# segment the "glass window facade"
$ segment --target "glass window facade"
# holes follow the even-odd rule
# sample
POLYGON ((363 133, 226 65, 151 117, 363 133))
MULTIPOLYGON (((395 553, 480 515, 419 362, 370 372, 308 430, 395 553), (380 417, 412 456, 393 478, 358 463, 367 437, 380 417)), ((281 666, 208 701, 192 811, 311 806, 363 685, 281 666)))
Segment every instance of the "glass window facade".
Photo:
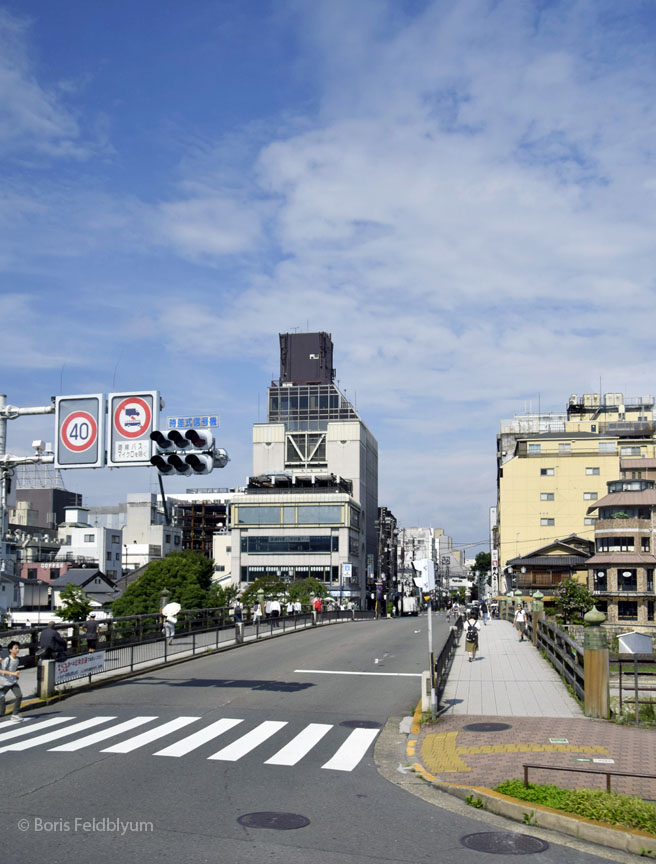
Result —
POLYGON ((263 577, 270 577, 287 581, 292 581, 312 577, 323 583, 332 584, 339 582, 339 567, 335 565, 292 566, 286 565, 282 567, 272 564, 258 566, 241 566, 241 581, 251 583, 263 577))
POLYGON ((283 422, 288 432, 303 431, 326 431, 328 422, 344 420, 359 420, 358 416, 352 405, 340 392, 334 384, 314 384, 310 385, 282 386, 273 385, 269 389, 268 423, 283 422))
POLYGON ((237 524, 254 526, 261 525, 279 525, 283 524, 287 526, 298 525, 333 525, 342 526, 344 522, 344 508, 342 504, 332 505, 314 504, 280 505, 238 504, 237 524))
POLYGON ((302 554, 327 553, 338 550, 338 536, 301 536, 297 537, 283 536, 248 536, 241 537, 241 553, 256 554, 287 554, 291 553, 302 554))

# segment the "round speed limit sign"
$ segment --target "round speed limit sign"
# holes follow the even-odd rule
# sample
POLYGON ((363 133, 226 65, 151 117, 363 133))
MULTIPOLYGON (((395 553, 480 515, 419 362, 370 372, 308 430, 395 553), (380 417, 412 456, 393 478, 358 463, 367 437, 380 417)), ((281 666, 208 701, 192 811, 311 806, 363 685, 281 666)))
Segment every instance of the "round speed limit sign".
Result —
POLYGON ((98 435, 98 427, 95 419, 89 412, 78 410, 70 414, 64 421, 61 427, 61 440, 65 447, 72 452, 79 453, 89 450, 96 442, 98 435))

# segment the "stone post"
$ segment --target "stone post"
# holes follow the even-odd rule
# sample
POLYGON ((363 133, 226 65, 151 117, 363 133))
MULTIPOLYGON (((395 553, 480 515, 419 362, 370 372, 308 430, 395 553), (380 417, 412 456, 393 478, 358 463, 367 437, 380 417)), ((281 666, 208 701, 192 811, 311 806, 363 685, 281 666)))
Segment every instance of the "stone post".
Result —
POLYGON ((537 640, 539 624, 539 620, 544 617, 543 593, 537 590, 533 593, 532 598, 533 602, 532 607, 532 642, 535 647, 537 644, 537 640))
POLYGON ((606 616, 594 607, 584 615, 584 621, 589 625, 584 631, 584 712, 586 716, 595 718, 608 719, 610 715, 609 706, 609 653, 607 636, 600 625, 606 620, 606 616))

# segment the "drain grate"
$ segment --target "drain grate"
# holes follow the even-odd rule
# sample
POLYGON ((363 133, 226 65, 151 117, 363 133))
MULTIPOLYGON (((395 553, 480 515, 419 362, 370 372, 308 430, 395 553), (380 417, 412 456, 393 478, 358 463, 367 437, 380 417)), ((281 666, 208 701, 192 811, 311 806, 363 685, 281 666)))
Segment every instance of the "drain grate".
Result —
POLYGON ((523 834, 507 832, 484 832, 466 835, 461 838, 461 842, 465 847, 475 851, 501 855, 511 855, 534 854, 546 851, 549 847, 548 843, 538 838, 523 834))
POLYGON ((481 722, 466 725, 462 727, 463 731, 486 732, 494 732, 506 730, 512 728, 511 724, 495 722, 481 722))
POLYGON ((291 830, 301 828, 310 824, 310 819, 299 814, 271 811, 263 811, 245 814, 237 818, 238 823, 246 827, 255 828, 263 828, 275 830, 291 830))
POLYGON ((344 720, 339 725, 343 727, 352 728, 375 729, 382 728, 382 724, 375 721, 359 720, 344 720))

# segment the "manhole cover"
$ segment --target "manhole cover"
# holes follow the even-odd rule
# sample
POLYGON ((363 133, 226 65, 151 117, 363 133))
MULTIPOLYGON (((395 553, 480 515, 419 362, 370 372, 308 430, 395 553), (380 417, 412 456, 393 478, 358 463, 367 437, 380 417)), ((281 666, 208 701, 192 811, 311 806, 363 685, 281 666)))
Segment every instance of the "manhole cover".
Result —
POLYGON ((301 828, 310 824, 310 819, 299 814, 270 811, 264 811, 245 814, 237 818, 238 823, 247 827, 256 828, 264 828, 276 830, 291 830, 301 828))
POLYGON ((500 723, 496 722, 483 722, 479 723, 475 723, 466 725, 462 727, 464 731, 485 732, 494 732, 506 730, 512 728, 511 724, 500 723))
POLYGON ((549 848, 549 844, 542 840, 528 835, 506 832, 483 832, 464 836, 461 840, 462 845, 475 851, 497 854, 533 854, 543 852, 549 848))
POLYGON ((374 721, 360 720, 345 720, 347 721, 342 721, 339 725, 344 727, 353 728, 376 729, 381 728, 382 724, 374 721))

